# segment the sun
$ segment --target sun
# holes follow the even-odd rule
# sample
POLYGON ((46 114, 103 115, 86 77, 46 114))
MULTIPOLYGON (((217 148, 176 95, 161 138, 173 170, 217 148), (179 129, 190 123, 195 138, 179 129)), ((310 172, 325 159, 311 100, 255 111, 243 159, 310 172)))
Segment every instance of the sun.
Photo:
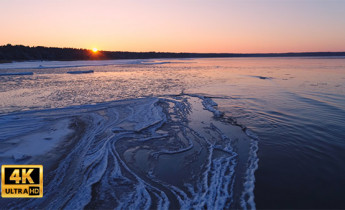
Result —
POLYGON ((92 50, 93 52, 97 52, 99 50, 97 48, 93 48, 92 50))

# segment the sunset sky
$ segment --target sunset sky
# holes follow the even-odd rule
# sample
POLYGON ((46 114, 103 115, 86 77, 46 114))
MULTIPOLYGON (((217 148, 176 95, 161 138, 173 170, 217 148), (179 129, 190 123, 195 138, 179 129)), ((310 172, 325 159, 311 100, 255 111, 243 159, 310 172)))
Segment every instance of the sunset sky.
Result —
POLYGON ((121 51, 209 52, 233 52, 238 53, 281 52, 330 51, 345 51, 345 0, 235 0, 96 0, 0 0, 0 45, 11 44, 20 44, 32 46, 42 46, 69 47, 121 51))

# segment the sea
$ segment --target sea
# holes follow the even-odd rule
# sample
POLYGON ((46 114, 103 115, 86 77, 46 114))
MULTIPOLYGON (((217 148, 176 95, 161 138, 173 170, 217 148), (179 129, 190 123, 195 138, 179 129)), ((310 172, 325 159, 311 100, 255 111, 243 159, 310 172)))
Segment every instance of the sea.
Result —
POLYGON ((41 61, 19 62, 0 64, 0 164, 42 164, 44 168, 44 194, 42 199, 0 199, 0 206, 6 208, 76 208, 183 209, 197 208, 216 209, 264 209, 299 208, 318 209, 345 209, 345 57, 275 57, 271 58, 218 58, 76 61, 41 61))

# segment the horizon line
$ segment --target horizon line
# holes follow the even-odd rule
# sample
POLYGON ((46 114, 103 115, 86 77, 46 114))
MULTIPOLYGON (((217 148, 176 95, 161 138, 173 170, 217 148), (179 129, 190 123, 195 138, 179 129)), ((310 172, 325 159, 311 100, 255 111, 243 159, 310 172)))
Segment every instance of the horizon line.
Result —
MULTIPOLYGON (((295 54, 316 53, 345 53, 345 48, 344 51, 296 51, 276 52, 260 52, 256 53, 246 52, 242 53, 230 52, 185 52, 180 51, 180 52, 159 51, 153 51, 155 50, 147 51, 134 51, 114 50, 104 50, 98 49, 98 52, 119 52, 140 53, 166 53, 187 54, 226 54, 251 55, 255 55, 276 54, 295 54)), ((13 46, 20 46, 32 48, 36 48, 40 47, 47 48, 70 49, 81 50, 88 50, 92 51, 92 48, 87 48, 67 47, 46 46, 35 45, 37 46, 32 46, 20 44, 13 44, 7 43, 9 44, 0 45, 0 47, 13 46)))

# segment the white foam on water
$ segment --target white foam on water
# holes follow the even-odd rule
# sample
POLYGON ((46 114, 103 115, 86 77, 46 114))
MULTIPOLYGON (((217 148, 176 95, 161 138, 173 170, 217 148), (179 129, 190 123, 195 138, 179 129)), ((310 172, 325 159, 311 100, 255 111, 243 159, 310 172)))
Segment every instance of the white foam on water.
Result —
POLYGON ((244 209, 256 209, 256 207, 254 199, 255 176, 255 174, 254 174, 258 167, 258 162, 259 160, 257 156, 258 146, 258 142, 257 140, 253 140, 251 141, 250 152, 250 157, 248 161, 248 166, 246 173, 244 185, 244 191, 242 192, 241 199, 241 207, 244 209))

